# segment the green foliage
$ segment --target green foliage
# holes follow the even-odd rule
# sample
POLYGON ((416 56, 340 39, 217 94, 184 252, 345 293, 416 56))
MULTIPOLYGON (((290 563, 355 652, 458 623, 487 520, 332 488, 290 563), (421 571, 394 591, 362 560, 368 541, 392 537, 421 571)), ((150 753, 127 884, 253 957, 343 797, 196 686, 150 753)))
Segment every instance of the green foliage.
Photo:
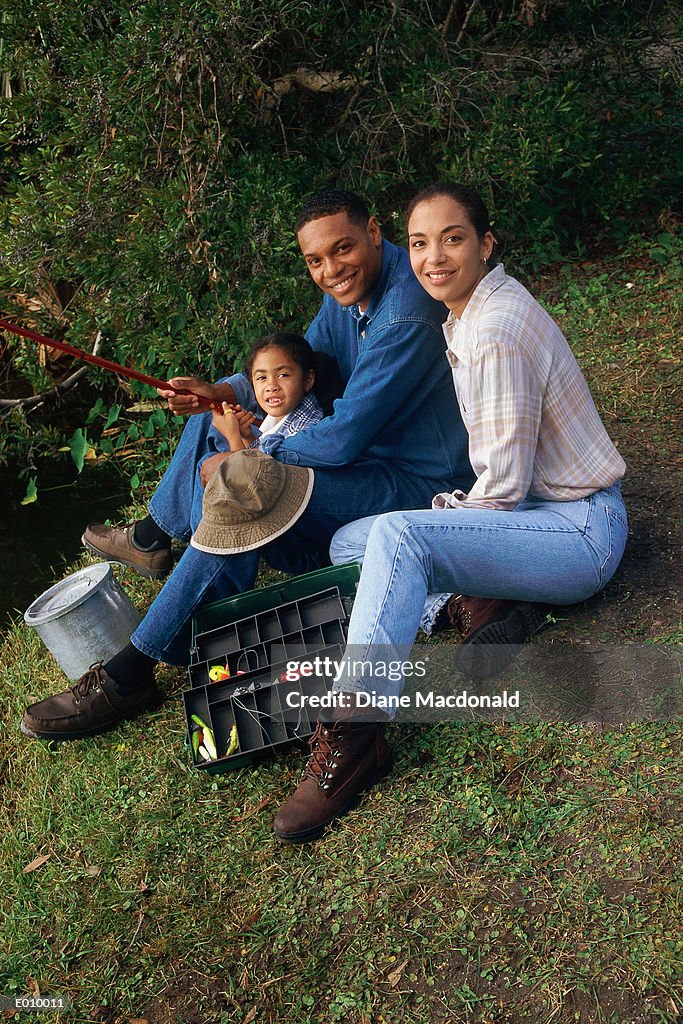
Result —
POLYGON ((25 412, 17 407, 5 413, 0 424, 0 471, 11 464, 19 466, 18 476, 23 480, 36 475, 38 461, 49 453, 54 453, 60 442, 60 432, 58 428, 43 423, 31 424, 25 412))
POLYGON ((77 428, 74 433, 69 443, 72 458, 78 473, 82 471, 85 457, 90 447, 88 441, 87 436, 81 428, 77 428))
MULTIPOLYGON (((316 845, 282 849, 272 840, 271 819, 301 777, 302 752, 298 749, 212 780, 188 766, 179 701, 171 699, 160 709, 105 735, 73 744, 42 744, 23 739, 10 727, 0 735, 0 754, 12 767, 11 798, 0 807, 0 881, 8 908, 0 982, 2 993, 22 995, 37 981, 42 995, 70 994, 75 1010, 64 1021, 129 1020, 328 1022, 416 1024, 428 1021, 674 1021, 682 1003, 680 909, 680 723, 633 723, 602 734, 572 724, 452 724, 391 727, 390 740, 397 759, 394 773, 316 845)), ((60 686, 57 670, 36 634, 21 622, 9 634, 3 650, 6 682, 2 719, 15 723, 25 705, 60 686)), ((179 672, 164 671, 161 685, 169 697, 188 684, 179 672)), ((134 600, 149 596, 149 582, 125 580, 134 600)))
MULTIPOLYGON (((496 210, 496 232, 505 235, 517 259, 534 267, 579 252, 606 231, 624 237, 674 204, 680 185, 680 155, 668 142, 680 127, 680 106, 669 53, 676 27, 674 5, 579 2, 474 4, 444 0, 410 6, 387 0, 374 4, 267 0, 261 3, 209 0, 92 4, 26 0, 3 18, 0 74, 12 95, 0 100, 0 290, 7 313, 25 320, 28 300, 38 327, 88 349, 101 329, 105 354, 164 378, 179 370, 212 379, 237 369, 253 335, 278 327, 303 328, 318 302, 298 260, 291 229, 301 198, 324 184, 344 184, 365 193, 380 214, 389 235, 398 233, 401 207, 415 186, 445 175, 479 186, 496 210), (51 287, 53 302, 40 298, 51 287)), ((11 342, 12 366, 37 390, 45 389, 47 375, 27 342, 11 342)), ((90 370, 103 402, 112 408, 109 376, 90 370)))
POLYGON ((22 507, 23 506, 31 504, 37 500, 37 485, 35 477, 30 477, 27 486, 25 495, 21 502, 22 507))

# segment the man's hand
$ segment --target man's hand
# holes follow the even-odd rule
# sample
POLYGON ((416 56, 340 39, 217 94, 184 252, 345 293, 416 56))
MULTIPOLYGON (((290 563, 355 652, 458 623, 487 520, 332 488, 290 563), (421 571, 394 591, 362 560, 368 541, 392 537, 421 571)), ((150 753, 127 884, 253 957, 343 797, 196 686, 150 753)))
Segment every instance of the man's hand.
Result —
POLYGON ((208 482, 211 477, 217 470, 221 463, 226 459, 230 457, 231 452, 219 452, 210 456, 203 461, 200 468, 200 479, 203 487, 206 488, 208 482))
POLYGON ((172 377, 168 382, 177 388, 194 392, 192 395, 179 395, 175 392, 168 389, 157 388, 158 395, 167 400, 170 411, 175 415, 187 415, 206 412, 206 405, 200 404, 195 395, 200 395, 219 406, 224 401, 234 405, 235 397, 232 387, 228 383, 216 384, 211 384, 194 377, 172 377))

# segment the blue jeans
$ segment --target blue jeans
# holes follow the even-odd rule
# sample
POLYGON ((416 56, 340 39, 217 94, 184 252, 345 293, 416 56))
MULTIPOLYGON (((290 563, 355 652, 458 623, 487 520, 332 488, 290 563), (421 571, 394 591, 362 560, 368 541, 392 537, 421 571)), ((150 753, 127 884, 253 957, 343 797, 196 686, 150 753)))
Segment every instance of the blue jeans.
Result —
MULTIPOLYGON (((349 626, 348 641, 356 659, 373 661, 373 647, 377 658, 407 659, 423 615, 428 594, 452 593, 554 604, 573 604, 589 598, 605 586, 620 563, 627 537, 627 517, 618 483, 582 500, 556 503, 528 497, 511 512, 480 509, 450 509, 386 513, 366 522, 345 526, 335 537, 331 548, 337 558, 361 547, 367 537, 362 574, 349 626)), ((400 694, 404 682, 392 683, 373 671, 372 688, 386 697, 400 694)), ((335 683, 334 690, 357 691, 366 689, 361 680, 345 677, 335 683)))
MULTIPOLYGON (((341 528, 334 536, 330 544, 330 560, 334 565, 352 562, 363 563, 370 532, 379 515, 373 515, 357 521, 346 528, 341 528)), ((427 635, 431 634, 437 614, 451 596, 452 592, 431 593, 427 595, 420 620, 420 627, 427 635)))
MULTIPOLYGON (((230 556, 212 555, 188 546, 131 639, 137 648, 156 660, 176 664, 187 664, 190 642, 191 617, 201 605, 251 589, 254 584, 261 554, 274 568, 297 574, 329 565, 329 543, 335 531, 343 525, 378 511, 429 506, 433 494, 448 486, 448 481, 419 478, 385 461, 367 459, 344 467, 326 469, 316 468, 312 497, 306 511, 291 530, 275 541, 255 551, 230 556)), ((199 475, 199 466, 206 457, 228 447, 226 442, 211 425, 211 414, 194 414, 188 420, 172 460, 150 503, 150 514, 161 528, 173 538, 187 541, 200 521, 203 491, 199 475)))

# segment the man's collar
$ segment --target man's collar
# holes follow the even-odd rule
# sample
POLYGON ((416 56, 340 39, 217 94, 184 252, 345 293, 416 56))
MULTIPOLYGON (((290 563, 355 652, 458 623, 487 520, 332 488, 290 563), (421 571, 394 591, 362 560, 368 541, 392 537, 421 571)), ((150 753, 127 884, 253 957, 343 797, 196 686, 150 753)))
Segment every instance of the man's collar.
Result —
POLYGON ((382 300, 389 280, 395 269, 399 256, 399 252, 396 246, 382 238, 382 260, 379 278, 372 293, 370 301, 365 311, 361 312, 356 304, 345 308, 356 320, 369 322, 373 319, 382 300))

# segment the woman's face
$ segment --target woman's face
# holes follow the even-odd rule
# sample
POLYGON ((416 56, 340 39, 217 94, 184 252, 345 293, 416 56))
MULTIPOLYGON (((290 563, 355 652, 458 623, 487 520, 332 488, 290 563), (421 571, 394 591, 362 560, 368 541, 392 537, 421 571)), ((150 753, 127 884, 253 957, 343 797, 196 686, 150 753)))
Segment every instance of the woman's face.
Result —
POLYGON ((453 199, 445 195, 420 202, 412 212, 408 226, 409 251, 412 268, 420 283, 432 297, 445 303, 456 316, 460 317, 478 284, 488 271, 486 263, 492 252, 494 239, 490 231, 480 238, 471 222, 465 209, 453 199))

